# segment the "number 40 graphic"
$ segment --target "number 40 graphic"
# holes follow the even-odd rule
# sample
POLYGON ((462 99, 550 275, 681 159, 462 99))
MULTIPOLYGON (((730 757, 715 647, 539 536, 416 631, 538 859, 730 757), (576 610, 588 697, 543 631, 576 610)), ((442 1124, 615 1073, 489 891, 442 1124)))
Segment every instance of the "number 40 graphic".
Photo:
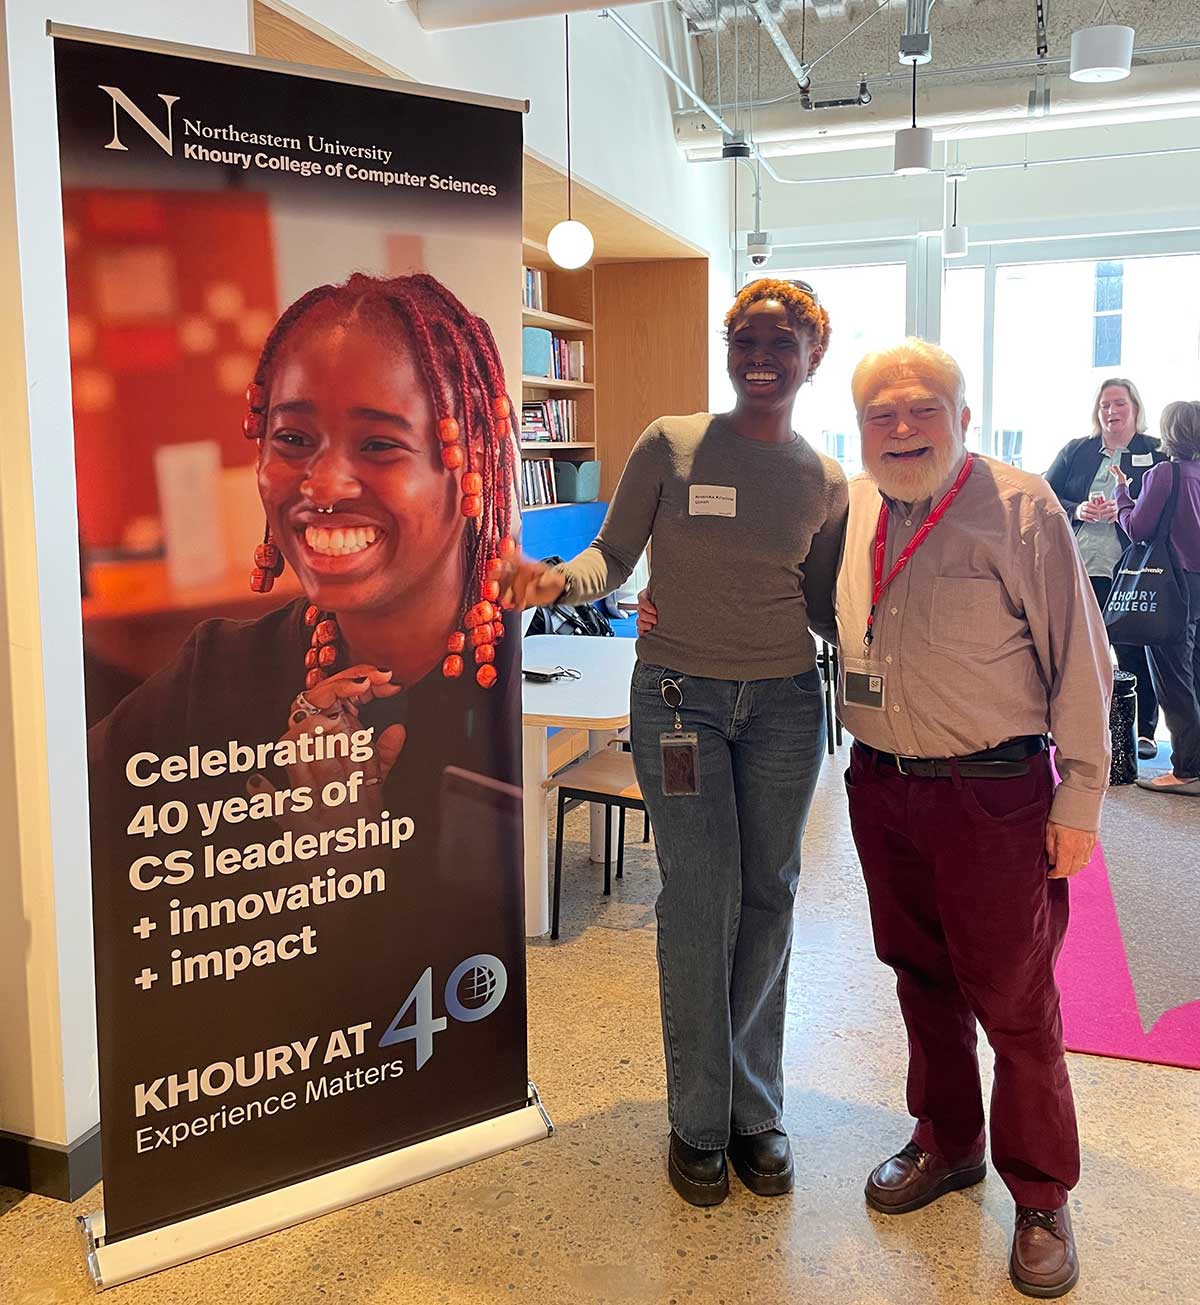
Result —
MULTIPOLYGON (((444 1005, 450 1016, 460 1022, 478 1022, 494 1012, 504 999, 507 987, 507 973, 504 965, 495 955, 479 954, 470 957, 459 964, 448 978, 444 990, 444 1005), (470 1005, 465 1005, 459 992, 464 980, 468 980, 470 1005)), ((446 1017, 433 1017, 433 967, 427 967, 378 1043, 382 1049, 408 1041, 415 1042, 417 1071, 421 1069, 434 1053, 434 1034, 445 1031, 448 1024, 446 1017), (401 1022, 415 1005, 414 1022, 402 1027, 401 1022)))

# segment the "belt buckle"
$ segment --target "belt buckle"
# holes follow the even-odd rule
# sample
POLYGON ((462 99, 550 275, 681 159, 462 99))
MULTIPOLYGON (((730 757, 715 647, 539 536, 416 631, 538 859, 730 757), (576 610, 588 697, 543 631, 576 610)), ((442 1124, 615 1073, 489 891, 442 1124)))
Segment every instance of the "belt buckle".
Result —
POLYGON ((903 762, 906 759, 898 754, 892 754, 898 771, 903 776, 909 777, 909 773, 904 768, 903 762))

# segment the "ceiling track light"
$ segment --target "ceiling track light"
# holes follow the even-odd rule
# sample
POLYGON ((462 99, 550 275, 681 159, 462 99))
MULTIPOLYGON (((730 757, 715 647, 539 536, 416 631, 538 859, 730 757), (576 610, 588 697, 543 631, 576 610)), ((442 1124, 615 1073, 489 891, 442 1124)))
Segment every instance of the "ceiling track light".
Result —
POLYGON ((912 127, 897 130, 894 137, 894 172, 898 175, 912 175, 931 172, 932 168, 933 144, 933 129, 917 127, 917 74, 918 62, 915 58, 912 62, 912 127))
POLYGON ((566 270, 575 270, 584 266, 592 257, 594 250, 594 237, 586 225, 573 219, 572 194, 573 187, 571 141, 570 56, 569 35, 569 14, 564 14, 565 35, 566 127, 568 219, 553 226, 547 238, 547 250, 552 262, 566 270))

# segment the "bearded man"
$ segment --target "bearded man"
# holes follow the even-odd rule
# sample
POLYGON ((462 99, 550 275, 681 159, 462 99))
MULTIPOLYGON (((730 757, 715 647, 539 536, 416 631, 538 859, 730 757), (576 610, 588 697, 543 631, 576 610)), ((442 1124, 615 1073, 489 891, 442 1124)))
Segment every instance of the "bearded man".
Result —
POLYGON ((864 1194, 874 1210, 899 1215, 983 1180, 986 1123, 976 1053, 976 1020, 992 1045, 995 1062, 990 1118, 992 1162, 1017 1203, 1009 1272, 1014 1285, 1029 1296, 1052 1297, 1069 1291, 1080 1274, 1066 1198, 1079 1173, 1079 1145, 1053 968, 1068 922, 1068 880, 1092 855, 1109 769, 1108 702, 1113 681, 1105 629, 1067 517, 1045 480, 964 449, 969 419, 961 370, 946 352, 919 340, 862 359, 852 380, 865 472, 851 482, 846 543, 836 592, 840 658, 839 713, 855 740, 846 777, 852 828, 867 884, 876 954, 894 969, 909 1046, 907 1105, 917 1124, 910 1142, 870 1173, 864 1194), (1057 788, 1047 737, 1056 746, 1057 788))

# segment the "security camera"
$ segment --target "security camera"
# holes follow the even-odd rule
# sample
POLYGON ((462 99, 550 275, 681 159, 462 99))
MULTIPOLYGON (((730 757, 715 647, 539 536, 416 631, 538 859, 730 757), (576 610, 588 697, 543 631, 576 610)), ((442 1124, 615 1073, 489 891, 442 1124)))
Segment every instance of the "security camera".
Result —
POLYGON ((768 232, 750 232, 747 237, 747 253, 752 263, 756 266, 762 266, 770 258, 772 251, 768 232))

